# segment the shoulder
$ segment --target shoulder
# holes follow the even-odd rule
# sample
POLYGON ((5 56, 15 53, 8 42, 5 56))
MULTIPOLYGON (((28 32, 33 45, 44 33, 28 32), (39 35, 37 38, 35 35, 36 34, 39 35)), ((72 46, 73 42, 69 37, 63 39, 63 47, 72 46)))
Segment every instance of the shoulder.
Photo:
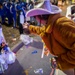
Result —
POLYGON ((57 24, 62 22, 62 23, 66 22, 64 23, 69 22, 74 22, 66 17, 62 16, 63 17, 58 18, 56 22, 57 24))
POLYGON ((56 24, 55 26, 59 28, 63 27, 68 28, 74 28, 75 30, 75 22, 74 22, 71 20, 65 17, 60 17, 62 18, 57 19, 56 24))
POLYGON ((58 31, 63 37, 67 37, 72 38, 70 37, 75 37, 74 34, 75 36, 75 22, 73 22, 73 21, 66 18, 67 17, 61 17, 63 18, 59 18, 56 22, 55 27, 54 27, 56 31, 58 31))

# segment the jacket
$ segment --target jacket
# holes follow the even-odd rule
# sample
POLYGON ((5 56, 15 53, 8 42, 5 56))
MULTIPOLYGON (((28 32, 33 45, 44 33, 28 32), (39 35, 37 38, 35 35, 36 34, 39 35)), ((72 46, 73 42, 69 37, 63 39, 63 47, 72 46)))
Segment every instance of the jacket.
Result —
POLYGON ((53 15, 49 17, 47 25, 46 25, 42 27, 34 26, 30 25, 29 28, 30 32, 35 33, 39 35, 40 35, 44 42, 47 48, 49 49, 50 53, 51 53, 56 56, 58 56, 57 60, 57 64, 61 70, 65 70, 75 68, 75 23, 67 18, 63 16, 62 16, 59 14, 55 15, 53 15))

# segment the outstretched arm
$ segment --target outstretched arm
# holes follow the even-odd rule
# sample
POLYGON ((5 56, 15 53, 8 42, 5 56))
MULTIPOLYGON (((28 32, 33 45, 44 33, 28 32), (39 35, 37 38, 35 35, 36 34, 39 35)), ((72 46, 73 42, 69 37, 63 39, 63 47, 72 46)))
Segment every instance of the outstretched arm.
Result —
POLYGON ((41 36, 42 33, 45 33, 46 29, 46 27, 45 26, 39 27, 41 26, 36 26, 25 24, 23 26, 24 29, 28 29, 30 32, 31 33, 37 34, 41 36))
POLYGON ((40 35, 42 32, 45 32, 45 26, 42 27, 30 25, 29 28, 30 32, 33 33, 40 35))

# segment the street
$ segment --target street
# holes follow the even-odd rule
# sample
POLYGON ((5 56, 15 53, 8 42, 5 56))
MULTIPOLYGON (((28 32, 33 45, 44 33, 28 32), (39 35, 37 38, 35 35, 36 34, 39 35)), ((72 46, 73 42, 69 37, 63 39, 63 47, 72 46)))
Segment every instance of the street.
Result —
POLYGON ((42 46, 44 45, 40 42, 40 38, 36 38, 38 39, 36 40, 31 44, 29 46, 25 46, 25 44, 21 49, 20 47, 20 51, 19 49, 16 55, 17 55, 17 57, 16 62, 14 64, 10 65, 9 66, 8 70, 6 70, 6 72, 2 75, 37 75, 39 74, 35 74, 34 71, 34 70, 42 68, 43 72, 43 74, 41 75, 49 75, 51 71, 49 59, 51 56, 50 55, 47 57, 48 56, 44 56, 44 58, 41 58, 42 50, 42 46), (31 52, 35 51, 36 49, 37 53, 33 53, 31 52), (29 74, 25 74, 26 72, 25 71, 27 70, 29 74))
MULTIPOLYGON (((6 70, 4 74, 1 75, 50 75, 50 74, 52 70, 51 66, 50 65, 50 59, 52 56, 53 55, 45 56, 42 58, 41 57, 43 46, 42 41, 41 43, 41 38, 37 36, 38 37, 34 37, 34 42, 30 44, 27 46, 23 45, 23 47, 22 47, 17 51, 16 56, 17 57, 15 63, 14 63, 11 65, 9 65, 8 70, 6 70), (42 73, 35 73, 34 70, 36 71, 37 69, 41 69, 42 71, 42 73), (36 51, 38 52, 33 52, 36 51)), ((57 71, 58 75, 66 75, 61 71, 57 71)), ((69 75, 75 75, 73 74, 69 72, 69 75)))

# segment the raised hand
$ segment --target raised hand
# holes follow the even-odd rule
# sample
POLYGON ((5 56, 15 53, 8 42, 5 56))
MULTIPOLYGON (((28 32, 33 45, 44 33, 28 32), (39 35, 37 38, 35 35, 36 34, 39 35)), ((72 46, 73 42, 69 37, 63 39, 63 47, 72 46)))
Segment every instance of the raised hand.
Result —
POLYGON ((28 30, 29 25, 30 24, 26 22, 26 23, 23 24, 23 28, 25 29, 26 27, 28 30))
POLYGON ((27 22, 23 24, 24 33, 29 34, 30 34, 30 32, 28 28, 29 28, 29 22, 28 24, 27 22))

